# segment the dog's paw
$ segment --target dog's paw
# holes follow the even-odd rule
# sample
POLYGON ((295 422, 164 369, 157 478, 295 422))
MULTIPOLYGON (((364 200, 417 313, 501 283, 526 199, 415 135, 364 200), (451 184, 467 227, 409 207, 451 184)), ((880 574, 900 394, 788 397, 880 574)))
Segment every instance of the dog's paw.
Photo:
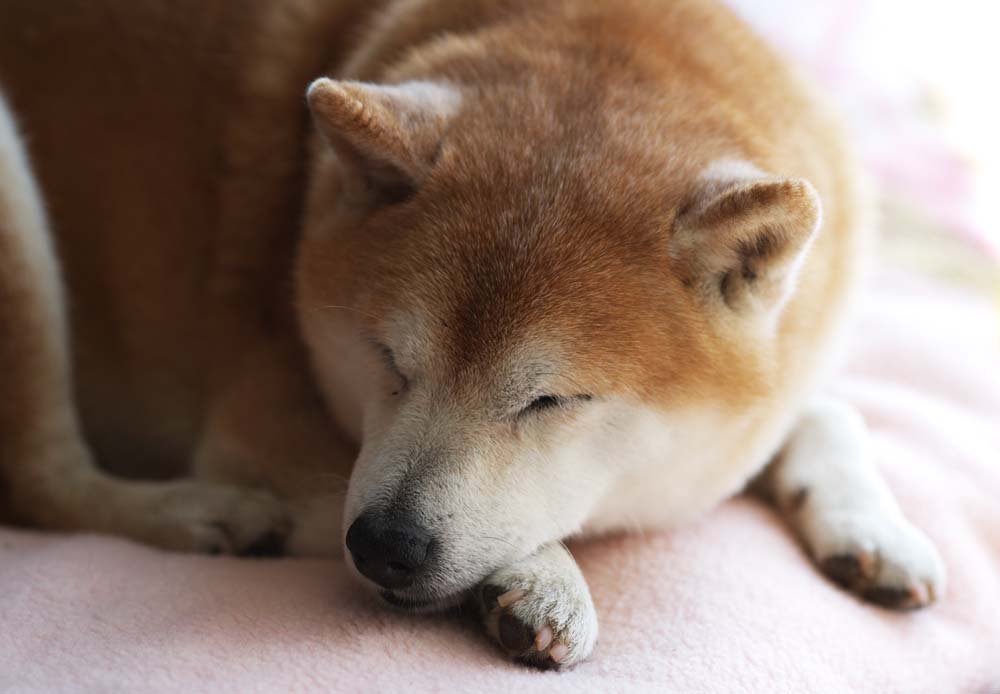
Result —
POLYGON ((559 571, 558 564, 551 573, 546 572, 547 562, 529 562, 495 572, 480 585, 477 596, 487 632, 512 658, 526 664, 546 669, 571 666, 587 658, 593 650, 597 638, 598 624, 595 610, 586 585, 574 563, 572 571, 559 571))
POLYGON ((913 609, 927 606, 944 595, 946 577, 944 564, 935 546, 922 532, 903 518, 871 514, 842 512, 823 515, 821 527, 812 533, 812 550, 818 564, 823 572, 835 582, 871 602, 894 609, 913 609))
POLYGON ((164 484, 148 509, 147 518, 146 540, 167 549, 214 554, 232 554, 248 556, 270 556, 282 553, 284 540, 290 529, 290 522, 284 505, 270 493, 238 487, 210 484, 186 480, 164 484))

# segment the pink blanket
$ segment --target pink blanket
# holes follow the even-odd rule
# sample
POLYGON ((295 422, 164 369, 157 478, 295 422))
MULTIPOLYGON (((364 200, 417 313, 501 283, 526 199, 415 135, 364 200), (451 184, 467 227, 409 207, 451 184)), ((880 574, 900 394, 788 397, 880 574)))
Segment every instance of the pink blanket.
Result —
POLYGON ((459 616, 411 616, 393 612, 354 586, 339 561, 247 560, 171 555, 109 538, 54 536, 0 529, 0 691, 254 692, 259 691, 386 692, 390 691, 497 692, 815 692, 1000 693, 1000 334, 995 310, 986 302, 900 276, 881 285, 865 305, 851 364, 836 388, 864 411, 876 437, 883 468, 909 516, 939 544, 950 570, 950 590, 938 606, 918 613, 896 614, 860 603, 818 576, 786 529, 768 509, 750 500, 734 500, 693 527, 674 532, 610 539, 574 548, 594 593, 603 631, 593 659, 566 673, 541 673, 506 663, 470 619, 459 616))

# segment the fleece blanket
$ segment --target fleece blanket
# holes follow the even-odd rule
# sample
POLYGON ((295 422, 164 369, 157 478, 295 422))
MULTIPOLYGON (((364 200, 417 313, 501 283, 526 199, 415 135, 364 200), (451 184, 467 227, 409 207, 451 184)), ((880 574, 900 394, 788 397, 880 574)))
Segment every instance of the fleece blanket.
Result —
POLYGON ((9 692, 546 692, 766 692, 996 694, 1000 691, 1000 337, 996 310, 988 301, 901 275, 881 281, 866 300, 848 368, 835 389, 862 409, 874 433, 879 463, 908 515, 935 540, 947 563, 951 581, 946 595, 934 608, 914 613, 894 613, 861 603, 820 577, 776 515, 749 498, 732 500, 694 525, 675 531, 605 539, 572 547, 592 588, 603 631, 592 659, 565 673, 538 672, 505 662, 469 615, 419 616, 394 612, 353 583, 341 561, 243 559, 171 555, 112 538, 59 536, 0 528, 0 691, 9 692))

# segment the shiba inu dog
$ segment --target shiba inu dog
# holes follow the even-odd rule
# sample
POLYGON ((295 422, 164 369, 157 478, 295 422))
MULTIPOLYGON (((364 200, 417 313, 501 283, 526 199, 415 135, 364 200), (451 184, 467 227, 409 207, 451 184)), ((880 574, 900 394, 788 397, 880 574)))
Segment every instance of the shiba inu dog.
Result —
POLYGON ((772 499, 824 573, 867 599, 901 609, 926 605, 944 590, 943 564, 929 540, 906 520, 873 466, 860 416, 822 394, 864 258, 868 226, 862 185, 838 128, 811 91, 720 5, 701 0, 400 0, 380 6, 336 0, 162 4, 108 0, 48 4, 13 0, 0 9, 0 80, 8 99, 0 115, 0 487, 7 520, 51 529, 112 532, 170 549, 213 552, 335 553, 345 546, 349 564, 391 604, 418 609, 477 600, 489 633, 512 657, 540 666, 571 665, 589 656, 597 637, 597 619, 585 581, 561 540, 571 536, 680 525, 750 485, 772 499))

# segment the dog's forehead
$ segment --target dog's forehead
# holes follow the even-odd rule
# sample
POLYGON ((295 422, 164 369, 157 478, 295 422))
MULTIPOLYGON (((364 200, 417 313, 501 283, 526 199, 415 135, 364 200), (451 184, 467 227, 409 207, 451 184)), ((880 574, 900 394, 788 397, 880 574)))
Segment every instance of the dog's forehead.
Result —
POLYGON ((544 376, 559 372, 565 365, 565 351, 559 342, 541 332, 521 329, 509 324, 507 330, 488 330, 483 322, 477 320, 472 326, 454 317, 461 312, 455 306, 437 305, 417 299, 391 312, 383 323, 381 333, 393 352, 395 361, 406 371, 423 371, 429 366, 437 366, 453 377, 473 370, 478 379, 488 379, 497 387, 504 388, 536 383, 544 376))
POLYGON ((476 243, 459 242, 441 256, 427 256, 403 275, 408 279, 399 285, 385 331, 402 367, 415 369, 435 369, 438 375, 453 382, 472 381, 489 390, 529 390, 537 384, 560 382, 560 376, 580 373, 580 369, 598 362, 606 369, 644 329, 638 324, 654 322, 651 308, 656 298, 642 288, 641 269, 614 255, 622 250, 584 248, 582 242, 570 241, 553 244, 533 239, 484 234, 476 243), (630 305, 641 299, 647 303, 642 311, 630 305))
POLYGON ((409 341, 413 364, 435 360, 455 375, 467 372, 500 380, 506 371, 549 359, 551 368, 599 362, 603 371, 625 363, 624 351, 635 348, 644 335, 661 329, 671 301, 668 297, 669 233, 678 193, 676 178, 654 173, 651 163, 622 160, 620 148, 580 143, 574 136, 564 148, 538 143, 533 151, 493 140, 479 149, 466 128, 462 138, 443 149, 438 167, 428 183, 405 207, 385 219, 393 225, 391 250, 384 248, 379 260, 391 280, 392 305, 407 309, 394 319, 395 329, 409 341))

